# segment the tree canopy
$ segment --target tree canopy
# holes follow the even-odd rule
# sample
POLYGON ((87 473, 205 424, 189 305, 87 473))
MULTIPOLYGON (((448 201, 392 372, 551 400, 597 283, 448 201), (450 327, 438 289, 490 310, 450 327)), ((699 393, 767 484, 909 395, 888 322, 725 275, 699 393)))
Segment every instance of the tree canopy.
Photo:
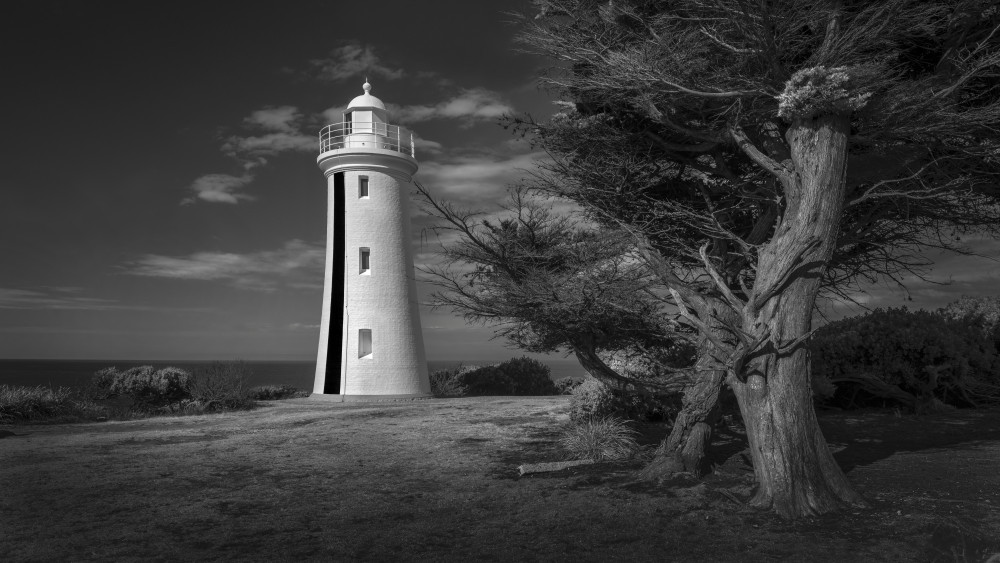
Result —
POLYGON ((759 487, 751 504, 794 518, 864 504, 835 463, 817 425, 810 398, 809 353, 804 344, 812 333, 812 310, 822 288, 842 294, 858 279, 895 278, 929 264, 921 254, 928 247, 964 250, 954 235, 970 231, 1000 233, 1000 10, 993 2, 889 0, 874 1, 620 0, 537 0, 538 13, 522 17, 524 47, 555 61, 541 81, 563 107, 552 119, 512 118, 509 123, 552 157, 529 181, 533 190, 576 203, 590 220, 625 237, 661 289, 644 296, 663 310, 679 312, 682 325, 700 335, 702 355, 695 384, 705 396, 724 379, 736 394, 746 426, 759 487))

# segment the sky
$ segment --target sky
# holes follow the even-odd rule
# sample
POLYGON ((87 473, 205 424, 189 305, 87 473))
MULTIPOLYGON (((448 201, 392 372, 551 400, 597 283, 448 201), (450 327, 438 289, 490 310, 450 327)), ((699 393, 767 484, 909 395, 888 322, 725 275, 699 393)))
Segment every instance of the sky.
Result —
MULTIPOLYGON (((469 1, 465 0, 346 2, 287 0, 280 2, 140 2, 15 0, 6 4, 0 27, 0 98, 6 110, 0 144, 0 358, 182 360, 314 360, 319 330, 325 236, 326 181, 316 164, 318 130, 336 120, 367 78, 390 111, 390 120, 417 134, 418 180, 438 197, 465 207, 495 210, 509 184, 524 176, 541 156, 496 123, 501 114, 526 112, 543 119, 556 110, 535 80, 548 61, 517 51, 509 12, 531 11, 528 0, 469 1)), ((889 286, 868 287, 856 297, 867 306, 941 307, 963 295, 1000 294, 1000 263, 990 259, 935 256, 934 284, 911 279, 908 294, 889 286)), ((493 338, 490 327, 468 326, 450 311, 420 308, 429 360, 500 360, 521 354, 493 338)), ((428 219, 415 210, 413 246, 417 265, 435 262, 437 245, 426 230, 428 219)), ((1000 242, 972 239, 970 247, 989 257, 1000 257, 1000 242)), ((418 273, 418 294, 425 303, 431 290, 418 273)), ((836 306, 834 317, 858 311, 836 306)))

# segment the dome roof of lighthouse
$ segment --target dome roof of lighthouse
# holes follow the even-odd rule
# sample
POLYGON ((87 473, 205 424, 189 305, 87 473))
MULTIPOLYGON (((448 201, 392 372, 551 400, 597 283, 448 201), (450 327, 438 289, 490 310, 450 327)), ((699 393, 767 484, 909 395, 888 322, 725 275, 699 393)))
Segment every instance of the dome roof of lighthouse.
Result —
POLYGON ((385 106, 381 100, 371 95, 370 91, 372 87, 367 81, 363 84, 364 94, 356 97, 352 100, 348 106, 348 109, 357 108, 375 108, 385 110, 385 106))

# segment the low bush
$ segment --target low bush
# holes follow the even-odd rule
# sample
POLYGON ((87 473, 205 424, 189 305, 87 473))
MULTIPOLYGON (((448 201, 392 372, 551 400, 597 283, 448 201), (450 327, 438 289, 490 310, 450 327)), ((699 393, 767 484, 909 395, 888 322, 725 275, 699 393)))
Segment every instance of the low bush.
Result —
POLYGON ((429 374, 430 385, 432 394, 436 397, 457 397, 466 395, 468 389, 458 380, 462 373, 471 369, 460 365, 454 368, 437 370, 429 374))
POLYGON ((202 410, 207 412, 219 410, 243 409, 253 407, 254 399, 251 395, 247 382, 252 373, 249 367, 241 360, 231 362, 216 362, 205 368, 198 370, 191 379, 190 388, 190 397, 200 405, 202 410))
POLYGON ((289 385, 266 385, 264 386, 257 386, 249 389, 248 396, 254 400, 279 400, 291 398, 298 398, 310 396, 308 392, 289 385))
POLYGON ((531 358, 523 357, 509 360, 493 366, 485 366, 460 372, 455 377, 456 385, 465 388, 465 395, 514 395, 518 396, 539 395, 555 395, 560 393, 551 379, 551 370, 544 364, 531 358))
POLYGON ((41 386, 31 387, 0 385, 0 422, 6 423, 25 422, 44 420, 50 420, 73 415, 77 410, 72 391, 68 388, 54 388, 41 386))
POLYGON ((680 405, 680 395, 653 395, 641 393, 633 389, 613 388, 594 378, 587 378, 572 391, 570 403, 570 417, 574 422, 581 423, 587 420, 614 417, 643 421, 668 420, 674 416, 680 405))
POLYGON ((551 377, 551 370, 547 365, 533 358, 523 357, 519 358, 512 358, 496 366, 514 383, 513 395, 555 395, 559 393, 551 377))
POLYGON ((97 400, 106 399, 112 396, 111 386, 114 382, 115 378, 119 376, 119 370, 115 367, 109 367, 96 371, 82 391, 83 395, 88 398, 97 400))
POLYGON ((995 348, 1000 352, 1000 297, 996 296, 971 297, 963 295, 959 300, 951 303, 944 308, 938 310, 938 314, 955 321, 976 327, 988 338, 993 341, 995 348))
POLYGON ((991 339, 977 327, 923 310, 913 312, 902 309, 878 309, 865 315, 844 319, 819 328, 810 343, 813 373, 818 380, 831 382, 837 388, 827 403, 843 408, 898 405, 917 411, 933 410, 944 405, 963 407, 1000 404, 1000 358, 991 339))
POLYGON ((562 395, 570 395, 579 386, 583 383, 584 379, 569 377, 564 377, 554 382, 558 393, 562 395))
POLYGON ((122 372, 117 372, 113 377, 110 389, 111 394, 130 397, 141 407, 169 407, 172 411, 174 405, 190 397, 191 376, 187 371, 173 367, 167 367, 157 370, 151 365, 134 367, 122 372))
POLYGON ((568 452, 573 459, 591 459, 595 461, 614 461, 631 459, 640 451, 640 447, 636 441, 637 432, 628 426, 627 422, 615 416, 606 418, 588 419, 571 425, 565 429, 559 440, 560 445, 568 452))

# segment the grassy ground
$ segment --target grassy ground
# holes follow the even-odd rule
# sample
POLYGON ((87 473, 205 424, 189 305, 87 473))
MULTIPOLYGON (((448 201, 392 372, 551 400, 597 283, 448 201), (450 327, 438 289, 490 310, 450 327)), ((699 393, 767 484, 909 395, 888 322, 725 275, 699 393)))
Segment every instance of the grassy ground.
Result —
MULTIPOLYGON (((0 561, 268 560, 481 561, 983 561, 1000 547, 1000 411, 900 418, 884 412, 824 414, 821 418, 830 443, 851 479, 871 500, 873 509, 791 523, 743 507, 753 485, 741 435, 735 426, 723 431, 713 453, 720 463, 715 474, 705 480, 647 484, 630 479, 636 463, 600 464, 517 478, 517 464, 564 459, 556 443, 559 426, 567 423, 567 397, 482 397, 401 403, 339 404, 302 399, 272 402, 251 412, 68 425, 0 426, 0 561)), ((649 440, 657 439, 663 428, 646 428, 649 440)))

